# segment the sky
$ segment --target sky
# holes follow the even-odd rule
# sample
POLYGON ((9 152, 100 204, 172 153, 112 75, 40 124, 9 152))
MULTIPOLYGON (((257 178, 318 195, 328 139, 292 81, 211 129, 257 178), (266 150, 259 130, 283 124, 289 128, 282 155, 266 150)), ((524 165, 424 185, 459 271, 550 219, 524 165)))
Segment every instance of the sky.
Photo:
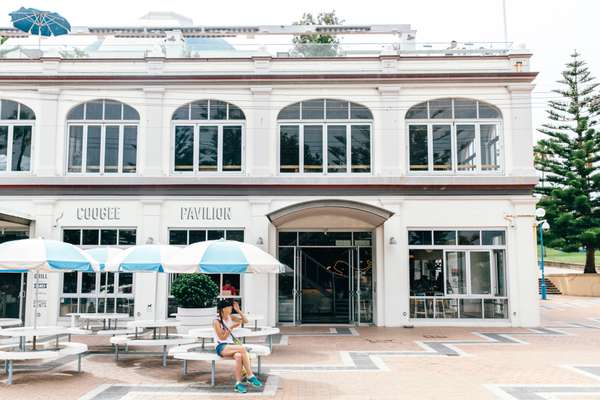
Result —
MULTIPOLYGON (((131 25, 140 17, 150 11, 173 11, 193 19, 195 25, 258 25, 289 24, 299 19, 304 12, 333 11, 348 24, 409 24, 417 31, 417 42, 476 41, 503 41, 502 0, 421 0, 415 1, 397 0, 393 1, 373 0, 362 2, 347 0, 305 0, 301 1, 261 0, 194 1, 188 0, 105 0, 99 1, 79 0, 1 0, 0 5, 0 26, 10 26, 9 12, 23 6, 55 11, 65 16, 73 26, 131 25)), ((556 83, 571 53, 576 49, 588 63, 593 75, 600 78, 600 0, 507 0, 507 14, 508 38, 517 46, 523 43, 533 53, 532 70, 539 72, 532 101, 534 129, 545 120, 546 101, 557 96, 550 91, 559 87, 556 83)))

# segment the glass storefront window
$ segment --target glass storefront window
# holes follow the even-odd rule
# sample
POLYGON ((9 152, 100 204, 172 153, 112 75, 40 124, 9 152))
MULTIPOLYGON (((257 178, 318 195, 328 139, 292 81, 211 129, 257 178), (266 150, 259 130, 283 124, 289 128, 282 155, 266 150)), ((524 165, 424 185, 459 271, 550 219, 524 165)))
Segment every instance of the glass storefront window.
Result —
POLYGON ((33 129, 33 123, 35 119, 35 115, 31 109, 23 104, 9 100, 2 99, 0 102, 0 172, 7 171, 18 172, 22 171, 26 172, 31 170, 31 149, 33 129))
POLYGON ((408 239, 409 245, 432 245, 432 235, 431 231, 424 231, 412 230, 408 232, 408 239))
POLYGON ((466 268, 466 257, 465 252, 450 251, 446 253, 446 273, 447 279, 446 294, 465 294, 467 291, 466 277, 467 273, 466 268))

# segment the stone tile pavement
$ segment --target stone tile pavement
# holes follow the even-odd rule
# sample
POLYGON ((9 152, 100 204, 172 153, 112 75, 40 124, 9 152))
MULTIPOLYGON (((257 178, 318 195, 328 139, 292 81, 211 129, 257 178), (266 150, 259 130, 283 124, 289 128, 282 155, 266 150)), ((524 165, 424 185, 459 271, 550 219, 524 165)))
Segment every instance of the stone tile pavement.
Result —
MULTIPOLYGON (((333 327, 314 327, 282 328, 283 334, 276 340, 273 354, 263 361, 265 388, 243 396, 248 398, 301 399, 507 399, 515 400, 600 399, 600 302, 595 299, 555 296, 545 303, 542 312, 542 326, 536 329, 419 327, 410 329, 366 327, 355 328, 333 327)), ((78 399, 88 400, 179 399, 232 399, 241 397, 232 393, 231 366, 221 362, 217 369, 217 387, 208 386, 210 375, 208 365, 198 362, 189 363, 190 375, 181 376, 181 363, 171 360, 167 368, 162 368, 160 358, 155 352, 131 353, 115 364, 106 338, 83 337, 94 350, 84 358, 82 374, 77 374, 75 360, 71 358, 56 360, 45 365, 19 365, 15 375, 15 385, 9 386, 0 381, 0 400, 29 399, 57 400, 78 399)))

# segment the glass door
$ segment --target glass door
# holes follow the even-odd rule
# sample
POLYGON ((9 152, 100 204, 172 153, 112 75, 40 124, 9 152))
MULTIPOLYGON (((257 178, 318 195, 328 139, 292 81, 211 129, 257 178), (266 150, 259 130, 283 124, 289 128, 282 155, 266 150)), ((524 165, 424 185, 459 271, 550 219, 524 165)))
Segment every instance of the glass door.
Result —
POLYGON ((356 324, 369 323, 373 323, 373 290, 374 286, 373 277, 373 268, 372 247, 356 247, 353 252, 352 285, 353 290, 352 309, 352 322, 356 324))
POLYGON ((8 272, 6 273, 0 273, 0 318, 18 318, 23 320, 24 316, 24 299, 26 279, 26 273, 21 273, 8 272))

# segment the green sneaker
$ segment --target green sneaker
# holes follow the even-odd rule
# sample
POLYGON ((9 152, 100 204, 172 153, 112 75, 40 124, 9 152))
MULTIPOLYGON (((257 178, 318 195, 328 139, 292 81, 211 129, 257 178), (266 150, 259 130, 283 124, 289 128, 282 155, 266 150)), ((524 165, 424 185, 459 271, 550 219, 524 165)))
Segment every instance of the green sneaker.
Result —
POLYGON ((240 393, 247 393, 247 390, 246 385, 245 385, 241 383, 236 383, 234 386, 234 391, 240 393))
POLYGON ((251 377, 247 378, 247 382, 248 382, 254 387, 255 387, 259 388, 263 386, 262 382, 255 376, 254 375, 251 377))

